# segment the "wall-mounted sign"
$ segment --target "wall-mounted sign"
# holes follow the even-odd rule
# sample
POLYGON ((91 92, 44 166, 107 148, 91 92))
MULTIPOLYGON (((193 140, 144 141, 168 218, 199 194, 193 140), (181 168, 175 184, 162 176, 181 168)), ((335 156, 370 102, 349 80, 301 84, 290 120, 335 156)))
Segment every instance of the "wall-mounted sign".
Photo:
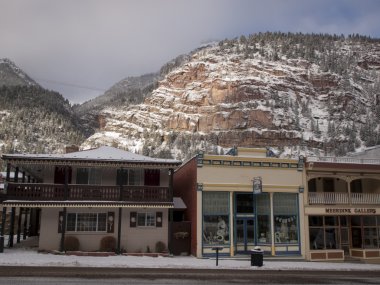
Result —
POLYGON ((367 208, 363 207, 351 208, 345 208, 323 207, 318 208, 312 207, 305 207, 305 214, 308 215, 324 215, 343 216, 364 215, 375 215, 380 213, 380 209, 379 207, 375 208, 367 208))
POLYGON ((377 212, 375 208, 326 208, 325 211, 328 214, 349 214, 376 214, 376 212, 377 212))
POLYGON ((262 192, 262 178, 260 177, 254 177, 253 180, 253 194, 261 194, 262 192))

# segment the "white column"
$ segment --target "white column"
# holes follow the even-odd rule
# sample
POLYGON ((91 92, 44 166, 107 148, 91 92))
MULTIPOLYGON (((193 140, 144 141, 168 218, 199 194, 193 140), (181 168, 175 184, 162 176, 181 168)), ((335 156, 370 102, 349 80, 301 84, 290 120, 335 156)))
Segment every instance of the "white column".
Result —
POLYGON ((270 196, 270 208, 271 226, 271 255, 274 256, 275 256, 275 235, 274 218, 273 200, 273 194, 271 191, 270 196))
POLYGON ((234 256, 235 251, 234 242, 234 203, 233 198, 234 196, 232 190, 230 193, 230 199, 229 203, 230 207, 230 223, 229 227, 230 243, 230 256, 234 256))
POLYGON ((202 253, 203 251, 202 247, 203 245, 202 241, 203 227, 202 206, 203 208, 202 201, 202 191, 196 191, 197 197, 197 236, 196 255, 198 257, 202 257, 202 253))

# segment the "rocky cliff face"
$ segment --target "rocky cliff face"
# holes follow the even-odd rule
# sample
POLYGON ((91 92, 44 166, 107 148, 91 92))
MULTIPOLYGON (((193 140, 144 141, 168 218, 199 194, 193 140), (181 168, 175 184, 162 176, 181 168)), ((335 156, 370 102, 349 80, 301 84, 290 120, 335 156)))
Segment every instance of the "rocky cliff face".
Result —
POLYGON ((276 146, 288 150, 287 155, 298 153, 301 148, 318 148, 328 153, 342 154, 365 145, 379 143, 380 105, 379 101, 380 49, 380 42, 375 40, 337 37, 306 36, 297 39, 297 35, 281 35, 274 39, 254 34, 251 38, 220 42, 201 49, 193 53, 190 58, 177 68, 169 72, 143 104, 126 107, 121 106, 103 109, 100 113, 102 124, 98 131, 83 144, 84 148, 100 144, 112 144, 153 155, 171 152, 172 157, 183 158, 201 148, 209 148, 215 151, 221 147, 244 146, 276 146), (362 130, 371 121, 371 134, 366 136, 362 130), (378 136, 370 142, 369 136, 378 136))

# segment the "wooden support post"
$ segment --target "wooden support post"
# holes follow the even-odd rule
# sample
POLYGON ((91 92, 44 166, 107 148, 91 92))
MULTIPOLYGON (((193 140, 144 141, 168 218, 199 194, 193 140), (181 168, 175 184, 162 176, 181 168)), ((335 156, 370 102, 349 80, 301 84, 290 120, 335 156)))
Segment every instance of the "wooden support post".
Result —
POLYGON ((14 177, 14 182, 17 183, 18 182, 19 168, 20 167, 16 167, 14 177))
POLYGON ((10 227, 9 234, 8 247, 13 247, 14 230, 15 214, 15 207, 13 207, 12 206, 11 211, 10 227))
POLYGON ((117 252, 115 253, 120 254, 121 254, 121 228, 122 222, 121 224, 122 214, 122 209, 123 208, 119 207, 118 220, 118 228, 117 245, 117 252))
POLYGON ((65 166, 64 171, 65 171, 64 176, 64 200, 68 200, 68 189, 69 175, 68 170, 69 170, 68 166, 65 166))
POLYGON ((17 243, 20 243, 21 234, 21 230, 22 216, 23 209, 21 206, 19 209, 18 223, 17 234, 17 243))
MULTIPOLYGON (((172 232, 173 214, 173 209, 169 207, 168 212, 168 250, 171 255, 172 253, 172 232)), ((169 177, 169 197, 170 201, 174 202, 173 195, 173 177, 174 173, 173 169, 169 169, 169 173, 168 171, 169 177)))
POLYGON ((0 233, 0 252, 1 254, 4 250, 4 237, 6 222, 6 207, 3 207, 2 212, 2 219, 0 233))
POLYGON ((11 164, 9 163, 7 163, 6 176, 6 181, 9 182, 10 182, 10 174, 11 164))
POLYGON ((28 208, 24 208, 24 217, 23 232, 23 240, 26 240, 27 232, 27 226, 28 212, 28 208))
POLYGON ((60 250, 61 252, 65 252, 65 248, 64 244, 65 238, 66 224, 67 208, 65 207, 63 208, 62 219, 62 228, 61 235, 60 246, 60 250))
MULTIPOLYGON (((117 254, 121 254, 121 229, 122 221, 121 223, 122 215, 122 209, 123 208, 119 207, 118 216, 118 225, 117 242, 117 247, 116 251, 117 254)), ((123 199, 123 179, 120 179, 119 184, 119 201, 122 201, 123 199)), ((121 169, 120 173, 122 173, 123 169, 121 169)))

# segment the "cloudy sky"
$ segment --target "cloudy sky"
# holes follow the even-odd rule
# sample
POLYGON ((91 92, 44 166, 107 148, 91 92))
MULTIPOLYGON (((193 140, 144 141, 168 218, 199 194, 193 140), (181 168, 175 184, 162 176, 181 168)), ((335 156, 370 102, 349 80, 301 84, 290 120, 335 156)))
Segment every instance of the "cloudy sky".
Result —
POLYGON ((73 103, 80 103, 100 95, 115 83, 126 77, 157 71, 165 63, 180 54, 187 53, 205 42, 269 31, 349 34, 356 33, 380 38, 380 0, 374 0, 63 0, 0 0, 0 58, 9 58, 44 87, 58 91, 73 103))

